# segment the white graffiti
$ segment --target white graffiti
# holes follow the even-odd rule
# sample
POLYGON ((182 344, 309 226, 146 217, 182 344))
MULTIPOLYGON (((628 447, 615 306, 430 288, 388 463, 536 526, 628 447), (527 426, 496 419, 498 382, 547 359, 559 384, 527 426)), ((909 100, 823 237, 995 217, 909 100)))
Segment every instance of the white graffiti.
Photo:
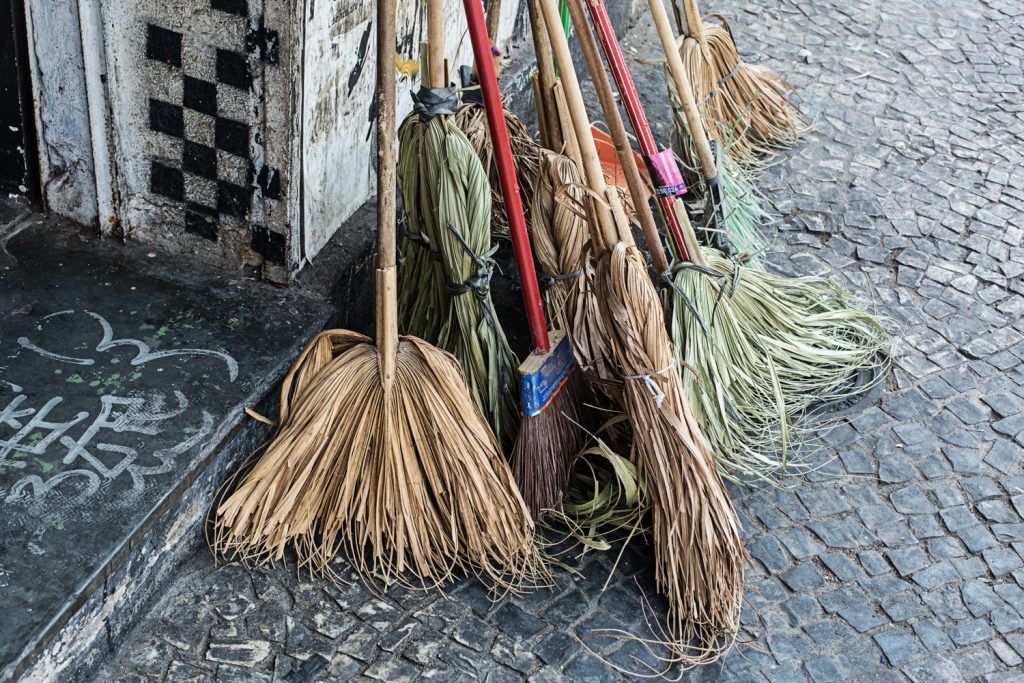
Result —
POLYGON ((52 420, 49 415, 63 402, 62 397, 54 397, 37 409, 25 406, 26 394, 17 394, 0 413, 0 426, 16 430, 10 437, 0 439, 0 468, 23 469, 26 465, 25 455, 43 456, 55 442, 64 449, 61 464, 75 468, 61 471, 46 479, 38 475, 25 476, 14 483, 2 499, 9 503, 41 499, 65 482, 76 481, 76 498, 88 497, 99 491, 102 485, 124 475, 131 479, 131 490, 141 492, 146 486, 146 477, 171 471, 177 457, 196 447, 214 429, 214 417, 203 410, 201 425, 192 429, 193 433, 180 443, 156 451, 146 458, 153 464, 144 464, 137 448, 117 443, 117 435, 126 434, 156 435, 161 432, 159 423, 175 418, 187 410, 189 402, 181 391, 173 391, 176 405, 168 408, 162 395, 155 393, 145 397, 100 396, 100 409, 77 439, 67 433, 89 417, 88 412, 80 412, 63 421, 52 420))
MULTIPOLYGON (((10 472, 23 475, 8 488, 0 487, 0 501, 10 504, 39 502, 59 491, 61 500, 84 500, 103 490, 115 481, 123 481, 121 490, 144 492, 148 478, 171 471, 179 457, 195 449, 215 430, 215 417, 205 410, 198 411, 198 419, 183 430, 185 438, 176 444, 148 453, 139 451, 144 438, 162 434, 169 421, 179 424, 191 405, 185 394, 175 388, 169 395, 159 391, 129 392, 127 396, 108 393, 99 396, 97 409, 90 411, 69 411, 63 396, 32 400, 33 393, 13 382, 0 378, 0 472, 10 472), (28 474, 25 470, 30 464, 42 474, 28 474)), ((142 340, 115 337, 111 326, 106 319, 95 313, 83 311, 100 325, 102 336, 94 351, 102 353, 118 347, 130 346, 136 350, 130 365, 142 366, 153 361, 174 356, 203 356, 217 359, 225 364, 230 382, 238 377, 238 363, 224 351, 196 348, 177 348, 155 352, 142 340)), ((50 361, 79 366, 95 366, 95 358, 70 356, 52 351, 25 336, 17 340, 22 348, 50 361)), ((45 316, 35 328, 42 333, 44 321, 76 313, 70 309, 45 316)))
MULTIPOLYGON (((176 356, 208 356, 221 359, 227 366, 230 381, 234 382, 238 374, 238 365, 234 358, 222 351, 194 348, 174 349, 152 352, 150 346, 141 340, 127 338, 115 339, 112 327, 106 319, 100 315, 89 311, 83 312, 97 321, 102 329, 103 337, 94 349, 99 352, 104 352, 119 346, 134 346, 137 351, 136 356, 132 359, 131 364, 137 366, 157 359, 176 356)), ((96 360, 87 358, 77 358, 52 352, 38 346, 26 337, 20 337, 18 341, 19 345, 48 359, 76 365, 93 365, 96 360)), ((75 313, 73 310, 64 310, 46 316, 41 320, 46 320, 75 313)))

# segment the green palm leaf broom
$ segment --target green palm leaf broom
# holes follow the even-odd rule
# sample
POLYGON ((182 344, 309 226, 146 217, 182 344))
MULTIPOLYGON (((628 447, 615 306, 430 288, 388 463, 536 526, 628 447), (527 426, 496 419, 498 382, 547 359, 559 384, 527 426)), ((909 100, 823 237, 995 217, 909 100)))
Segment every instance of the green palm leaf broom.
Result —
POLYGON ((491 191, 486 172, 466 136, 449 118, 459 107, 456 92, 445 85, 443 3, 428 1, 428 76, 431 87, 419 90, 415 112, 402 123, 399 173, 407 217, 406 252, 400 300, 410 305, 410 313, 403 321, 405 330, 450 351, 461 364, 474 399, 504 448, 510 447, 516 436, 519 413, 516 388, 518 360, 512 352, 491 300, 490 281, 493 270, 490 224, 492 214, 491 191))
MULTIPOLYGON (((785 278, 742 266, 717 250, 698 246, 683 205, 677 201, 674 210, 683 232, 691 262, 678 267, 673 284, 679 299, 687 305, 674 307, 672 329, 678 359, 683 367, 684 389, 706 436, 718 453, 728 453, 733 476, 750 475, 771 479, 777 471, 776 453, 783 464, 797 424, 815 405, 855 397, 868 389, 884 375, 875 371, 871 383, 853 381, 861 372, 878 370, 880 356, 892 342, 880 319, 852 305, 852 297, 833 281, 815 278, 785 278)), ((670 79, 680 96, 699 156, 709 156, 707 139, 679 53, 673 50, 674 40, 662 0, 649 0, 656 26, 667 56, 670 79)))

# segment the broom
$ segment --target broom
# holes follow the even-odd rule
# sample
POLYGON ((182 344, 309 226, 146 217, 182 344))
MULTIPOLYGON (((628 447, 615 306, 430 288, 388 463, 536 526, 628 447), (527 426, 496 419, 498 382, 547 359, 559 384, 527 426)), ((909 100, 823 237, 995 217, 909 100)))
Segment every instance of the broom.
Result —
POLYGON ((723 153, 719 144, 713 148, 710 143, 691 88, 685 78, 679 53, 661 0, 649 2, 665 55, 670 99, 677 115, 675 121, 685 160, 695 160, 701 172, 694 185, 703 191, 706 205, 704 230, 708 241, 727 254, 742 254, 749 263, 755 264, 766 247, 758 226, 761 214, 757 194, 749 179, 728 155, 723 153))
POLYGON ((586 404, 589 397, 588 386, 576 367, 568 339, 562 331, 548 334, 543 312, 523 210, 494 67, 489 54, 489 41, 480 0, 463 0, 471 41, 477 65, 501 188, 522 288, 533 351, 520 367, 520 400, 522 416, 515 446, 511 455, 511 467, 528 506, 535 515, 555 505, 570 479, 570 462, 588 441, 588 431, 596 420, 586 404))
POLYGON ((699 430, 684 395, 666 330, 664 314, 642 258, 635 247, 616 193, 607 191, 566 39, 562 32, 554 0, 541 3, 548 35, 558 60, 589 187, 601 201, 594 201, 592 234, 600 249, 594 281, 606 326, 615 371, 622 384, 622 400, 636 436, 633 456, 650 495, 657 586, 668 598, 667 632, 673 659, 688 666, 713 661, 730 648, 738 633, 746 555, 741 542, 738 518, 716 469, 713 456, 699 430))
MULTIPOLYGON (((704 433, 708 437, 726 476, 752 475, 771 480, 786 462, 787 446, 796 421, 817 402, 851 398, 871 387, 849 381, 860 371, 874 368, 877 354, 888 342, 882 324, 872 316, 853 307, 847 294, 830 281, 808 278, 784 278, 748 269, 739 277, 739 267, 713 249, 699 247, 680 199, 671 206, 681 233, 673 235, 678 253, 690 256, 675 272, 672 329, 679 363, 693 371, 683 373, 684 388, 704 433)), ((601 0, 586 0, 612 69, 639 140, 650 136, 650 129, 601 0)), ((607 83, 588 30, 578 28, 585 55, 602 73, 594 76, 595 83, 607 83)), ((577 0, 570 0, 582 20, 577 0)))
POLYGON ((683 40, 679 52, 705 120, 709 122, 710 136, 727 146, 728 153, 742 168, 755 171, 775 154, 774 147, 792 146, 809 130, 809 126, 794 98, 793 88, 780 76, 766 67, 747 63, 740 57, 728 23, 721 14, 709 15, 719 22, 703 22, 695 0, 683 0, 685 16, 680 19, 680 31, 694 40, 683 40))
POLYGON ((406 270, 401 283, 403 301, 413 302, 414 311, 422 315, 407 319, 405 331, 421 336, 455 355, 465 373, 472 393, 503 447, 510 447, 515 439, 519 412, 515 389, 517 360, 510 348, 494 308, 489 289, 494 266, 490 236, 491 196, 487 176, 469 141, 447 115, 458 105, 455 92, 445 86, 443 0, 427 2, 429 84, 417 96, 417 110, 402 123, 400 157, 418 156, 419 162, 415 186, 409 178, 403 178, 403 197, 418 207, 427 238, 409 248, 430 252, 428 258, 410 264, 425 269, 420 271, 406 270), (426 317, 425 306, 414 302, 421 295, 441 309, 440 322, 426 317), (408 199, 411 192, 417 199, 408 199))
POLYGON ((329 564, 340 550, 344 552, 366 580, 400 578, 407 571, 417 576, 422 587, 437 586, 453 578, 454 571, 472 571, 495 587, 514 587, 543 575, 544 568, 534 541, 534 527, 490 429, 480 415, 453 357, 415 337, 397 336, 395 213, 395 0, 377 2, 378 178, 378 251, 375 269, 376 346, 368 337, 346 330, 330 330, 317 335, 306 347, 283 382, 280 419, 275 436, 228 497, 215 504, 212 546, 217 554, 235 554, 245 560, 279 560, 290 542, 297 552, 299 564, 333 577, 329 564))
MULTIPOLYGON (((509 228, 507 214, 503 201, 493 147, 487 124, 486 115, 481 104, 471 101, 461 107, 453 119, 454 124, 463 132, 486 170, 490 184, 492 208, 491 231, 493 236, 509 239, 509 228)), ((507 134, 511 144, 517 177, 520 181, 520 189, 524 204, 529 207, 534 191, 534 180, 539 172, 540 160, 540 149, 521 120, 512 112, 505 110, 504 115, 507 134)), ((464 75, 462 84, 464 88, 477 87, 464 75)))

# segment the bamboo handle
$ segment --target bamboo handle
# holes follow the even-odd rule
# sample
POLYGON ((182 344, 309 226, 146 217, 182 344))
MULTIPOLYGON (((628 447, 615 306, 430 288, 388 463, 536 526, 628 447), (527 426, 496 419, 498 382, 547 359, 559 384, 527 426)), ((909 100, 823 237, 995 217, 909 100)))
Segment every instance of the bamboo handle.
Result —
POLYGON ((554 88, 554 94, 559 122, 563 135, 564 142, 560 152, 574 161, 579 171, 583 173, 584 165, 577 140, 563 86, 559 81, 554 88))
POLYGON ((396 6, 396 0, 378 0, 377 7, 377 204, 378 238, 375 279, 375 329, 380 371, 386 388, 394 377, 398 340, 397 312, 396 203, 396 163, 395 150, 396 128, 396 6))
MULTIPOLYGON (((602 169, 591 132, 590 125, 570 53, 568 44, 554 0, 541 0, 540 4, 544 18, 544 23, 560 69, 561 78, 583 165, 583 171, 591 190, 600 198, 608 198, 608 203, 618 203, 617 194, 608 193, 602 169)), ((593 203, 597 220, 600 241, 603 248, 611 248, 618 240, 633 245, 632 236, 627 226, 618 225, 610 207, 599 201, 593 203)))
POLYGON ((624 172, 627 184, 648 249, 657 272, 662 273, 668 270, 669 265, 653 215, 646 199, 646 192, 618 106, 615 101, 610 82, 598 50, 598 46, 588 23, 580 0, 568 0, 569 12, 602 107, 619 160, 624 172))
POLYGON ((427 0, 427 34, 428 50, 429 84, 430 88, 442 88, 447 87, 445 69, 445 44, 444 21, 444 0, 427 0))
POLYGON ((560 128, 558 124, 556 104, 553 91, 555 84, 554 65, 550 42, 548 41, 544 27, 544 20, 540 13, 540 0, 528 0, 528 10, 539 78, 542 103, 538 105, 538 118, 544 117, 549 135, 548 148, 554 150, 559 150, 562 146, 563 142, 560 128))
POLYGON ((497 45, 499 37, 500 12, 501 8, 501 0, 489 0, 487 4, 486 13, 487 31, 493 45, 497 45))
POLYGON ((702 18, 695 0, 682 0, 686 19, 687 29, 687 35, 691 36, 697 40, 700 45, 705 58, 709 58, 709 50, 706 36, 704 31, 702 18))
POLYGON ((695 144, 705 178, 714 178, 717 172, 709 141, 689 82, 671 29, 666 11, 662 0, 647 0, 667 59, 671 76, 681 99, 688 127, 695 144))
POLYGON ((695 233, 689 220, 683 201, 677 198, 673 204, 673 210, 679 222, 687 250, 690 256, 690 260, 694 263, 701 266, 708 266, 707 261, 704 257, 695 233))

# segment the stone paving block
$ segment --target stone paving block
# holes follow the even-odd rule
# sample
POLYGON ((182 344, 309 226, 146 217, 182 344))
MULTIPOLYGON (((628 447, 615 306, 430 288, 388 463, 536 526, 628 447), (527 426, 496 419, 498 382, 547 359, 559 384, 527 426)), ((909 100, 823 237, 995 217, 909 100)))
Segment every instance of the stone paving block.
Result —
POLYGON ((901 669, 913 683, 966 683, 965 678, 953 661, 946 657, 930 657, 908 664, 901 669))
POLYGON ((923 550, 917 546, 909 546, 888 551, 887 555, 890 561, 901 576, 907 576, 928 565, 928 559, 923 550))
POLYGON ((858 558, 867 573, 872 576, 889 571, 889 565, 881 554, 874 550, 870 550, 859 553, 858 558))
MULTIPOLYGON (((992 532, 982 526, 973 526, 960 530, 957 535, 971 553, 977 553, 987 548, 998 546, 998 542, 992 532)), ((993 531, 996 531, 998 525, 993 525, 993 531)))
POLYGON ((985 621, 981 619, 975 619, 975 620, 954 626, 950 627, 947 632, 954 643, 959 646, 964 646, 988 640, 994 635, 991 626, 985 621))
POLYGON ((774 573, 782 570, 788 566, 790 562, 786 555, 782 546, 772 535, 762 535, 750 543, 747 547, 749 554, 754 558, 762 562, 769 571, 774 573))
POLYGON ((954 507, 948 508, 943 510, 939 513, 948 530, 955 533, 974 525, 980 524, 980 522, 965 505, 959 505, 954 507))
POLYGON ((982 553, 983 558, 993 575, 998 578, 1019 568, 1024 564, 1020 556, 1015 551, 1002 547, 985 549, 982 553))
POLYGON ((797 593, 809 592, 826 585, 820 572, 812 562, 808 561, 804 561, 780 575, 781 580, 793 591, 797 593))
POLYGON ((814 536, 804 529, 794 529, 778 535, 782 543, 797 560, 801 560, 816 555, 824 550, 824 546, 814 538, 814 536))
POLYGON ((923 605, 917 595, 909 592, 902 592, 881 600, 880 606, 893 622, 897 623, 924 616, 928 614, 928 610, 923 605))
POLYGON ((874 635, 873 638, 891 665, 898 667, 921 652, 921 648, 916 639, 905 631, 897 628, 888 628, 874 635))
POLYGON ((811 678, 815 683, 834 683, 844 680, 845 676, 837 661, 834 657, 826 656, 820 656, 808 660, 804 665, 807 672, 811 678))
POLYGON ((994 445, 985 457, 985 462, 989 465, 995 468, 1004 474, 1008 474, 1019 459, 1021 448, 1014 444, 999 440, 994 445))
POLYGON ((993 626, 1000 634, 1006 634, 1020 631, 1024 626, 1024 618, 1016 611, 1007 607, 996 609, 989 615, 993 626))
POLYGON ((861 523, 849 518, 843 519, 834 519, 811 523, 810 527, 825 544, 832 548, 849 549, 861 547, 868 545, 874 541, 874 535, 861 523))

